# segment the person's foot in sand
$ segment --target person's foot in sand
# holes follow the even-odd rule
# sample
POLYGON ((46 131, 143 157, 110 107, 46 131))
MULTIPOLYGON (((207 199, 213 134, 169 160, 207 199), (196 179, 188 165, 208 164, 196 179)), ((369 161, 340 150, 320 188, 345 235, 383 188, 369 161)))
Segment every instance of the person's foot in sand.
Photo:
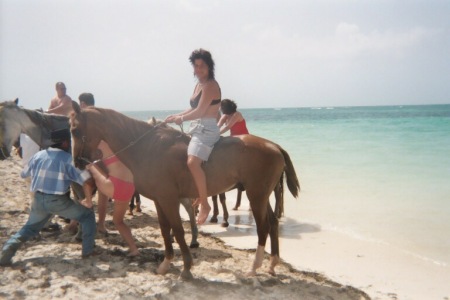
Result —
POLYGON ((108 234, 108 232, 105 226, 105 222, 104 221, 102 222, 98 222, 97 225, 97 232, 102 235, 105 236, 109 235, 108 234))
POLYGON ((137 250, 130 252, 127 254, 127 257, 135 257, 140 256, 140 252, 137 250))
POLYGON ((208 217, 209 213, 211 210, 211 208, 207 201, 207 198, 202 201, 200 198, 197 198, 193 204, 194 207, 199 205, 200 207, 200 211, 197 218, 197 224, 201 225, 205 223, 205 222, 208 217))

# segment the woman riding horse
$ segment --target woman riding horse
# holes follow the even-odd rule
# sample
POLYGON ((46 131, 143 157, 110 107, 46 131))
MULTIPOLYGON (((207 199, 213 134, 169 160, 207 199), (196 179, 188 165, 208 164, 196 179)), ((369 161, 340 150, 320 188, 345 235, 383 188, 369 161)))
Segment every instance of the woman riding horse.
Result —
MULTIPOLYGON (((196 185, 186 163, 187 159, 187 146, 191 138, 172 128, 166 128, 130 118, 111 109, 91 108, 82 111, 74 104, 74 113, 71 118, 71 128, 73 143, 73 154, 76 165, 82 168, 85 163, 82 158, 90 160, 95 156, 96 148, 101 139, 107 142, 113 152, 133 173, 135 186, 139 193, 148 198, 154 200, 165 245, 165 258, 158 268, 158 274, 166 274, 174 255, 170 232, 172 228, 183 257, 184 267, 181 276, 185 278, 191 278, 192 257, 185 241, 183 228, 179 212, 180 199, 199 197, 196 185)), ((257 227, 258 243, 254 262, 249 273, 253 275, 262 264, 267 237, 270 235, 271 243, 271 262, 269 268, 271 274, 275 273, 274 269, 279 260, 278 221, 269 203, 269 197, 284 172, 288 188, 293 196, 297 197, 300 188, 296 173, 288 153, 277 144, 252 135, 221 138, 215 146, 207 163, 202 165, 207 178, 207 195, 219 194, 239 184, 245 188, 257 227)))

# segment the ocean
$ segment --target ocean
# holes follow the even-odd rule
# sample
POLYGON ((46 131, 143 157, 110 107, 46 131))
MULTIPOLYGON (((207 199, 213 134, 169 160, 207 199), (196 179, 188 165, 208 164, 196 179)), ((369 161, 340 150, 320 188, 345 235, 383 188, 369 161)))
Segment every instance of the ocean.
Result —
MULTIPOLYGON (((449 267, 450 261, 450 105, 420 105, 414 106, 332 107, 257 109, 240 109, 251 133, 276 142, 288 152, 294 164, 301 186, 299 199, 294 199, 285 187, 285 217, 280 221, 280 238, 294 239, 309 230, 325 230, 342 234, 349 238, 375 245, 384 245, 442 267, 449 267)), ((146 120, 153 116, 162 119, 174 111, 142 111, 124 113, 137 119, 146 120)), ((245 221, 231 217, 229 231, 240 230, 239 224, 245 223, 247 232, 255 233, 251 215, 247 213, 245 221)), ((230 195, 228 205, 230 210, 234 202, 234 198, 230 195)))

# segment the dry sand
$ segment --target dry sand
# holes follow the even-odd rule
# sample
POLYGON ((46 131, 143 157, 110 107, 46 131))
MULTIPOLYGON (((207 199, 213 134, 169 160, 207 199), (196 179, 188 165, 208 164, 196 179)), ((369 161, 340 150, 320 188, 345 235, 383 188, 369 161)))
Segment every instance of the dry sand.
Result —
MULTIPOLYGON (((244 275, 251 265, 254 257, 254 250, 238 250, 227 246, 220 240, 209 234, 199 234, 200 248, 192 250, 194 265, 192 272, 195 278, 191 281, 182 281, 179 277, 183 264, 177 243, 175 247, 176 255, 168 274, 164 276, 155 275, 155 270, 163 258, 163 242, 155 213, 143 201, 143 213, 137 213, 133 216, 126 215, 126 222, 130 227, 142 254, 140 258, 130 259, 122 254, 126 249, 124 242, 114 227, 109 213, 106 221, 110 236, 96 238, 96 244, 101 249, 102 255, 81 260, 81 244, 73 240, 73 236, 65 231, 43 232, 39 238, 25 243, 15 256, 11 267, 0 267, 0 299, 103 299, 199 299, 366 299, 370 299, 365 293, 350 286, 345 286, 330 280, 320 274, 293 269, 289 264, 282 263, 276 268, 277 276, 273 277, 264 272, 268 266, 268 254, 257 276, 248 278, 244 275)), ((1 245, 26 222, 28 217, 29 197, 26 183, 19 175, 21 168, 19 159, 15 157, 5 161, 0 161, 0 241, 1 245)), ((191 238, 189 224, 185 221, 186 239, 189 244, 191 238)), ((54 218, 64 227, 63 220, 54 218)))

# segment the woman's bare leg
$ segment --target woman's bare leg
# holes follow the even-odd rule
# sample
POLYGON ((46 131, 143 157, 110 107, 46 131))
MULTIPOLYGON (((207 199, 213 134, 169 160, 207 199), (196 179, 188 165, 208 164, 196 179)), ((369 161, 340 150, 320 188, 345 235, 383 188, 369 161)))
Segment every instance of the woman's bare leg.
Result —
POLYGON ((124 240, 125 240, 129 247, 129 255, 134 256, 139 255, 139 252, 132 235, 130 229, 124 222, 124 217, 127 210, 129 206, 129 201, 121 201, 115 200, 114 203, 113 221, 117 229, 124 240))
POLYGON ((193 176, 197 189, 199 196, 196 200, 193 205, 200 205, 200 211, 197 220, 197 224, 203 224, 206 220, 210 212, 211 208, 207 201, 207 193, 206 178, 203 170, 201 166, 202 162, 200 158, 190 155, 189 154, 187 164, 190 171, 193 176))
POLYGON ((97 229, 99 232, 106 233, 107 231, 105 226, 105 222, 107 211, 108 202, 108 198, 106 195, 99 191, 98 194, 98 207, 97 205, 98 213, 98 220, 97 229))

